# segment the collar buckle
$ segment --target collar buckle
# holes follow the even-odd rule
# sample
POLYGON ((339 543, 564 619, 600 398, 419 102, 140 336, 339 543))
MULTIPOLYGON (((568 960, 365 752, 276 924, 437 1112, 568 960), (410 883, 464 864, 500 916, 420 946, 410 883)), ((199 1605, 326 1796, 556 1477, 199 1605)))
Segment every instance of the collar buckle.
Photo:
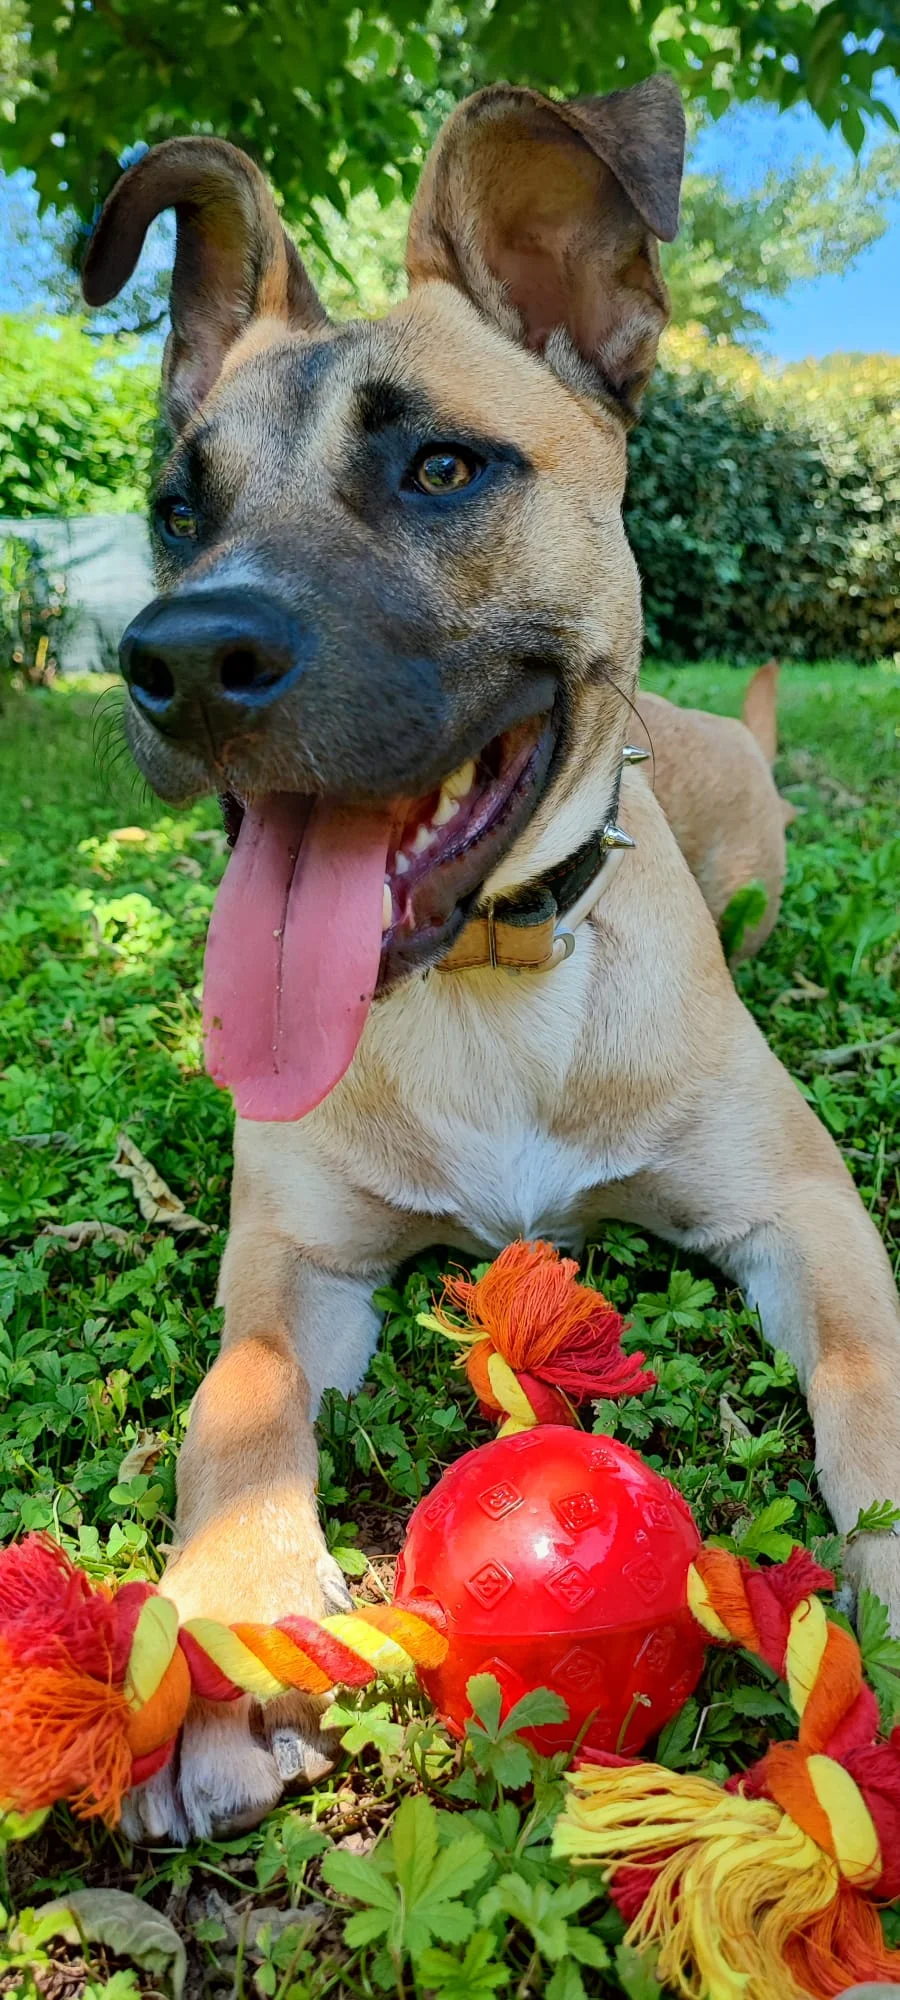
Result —
POLYGON ((514 974, 549 972, 569 958, 575 950, 575 932, 595 906, 626 851, 636 843, 611 817, 576 856, 554 868, 516 902, 491 902, 484 911, 477 912, 434 968, 439 974, 488 968, 514 974))

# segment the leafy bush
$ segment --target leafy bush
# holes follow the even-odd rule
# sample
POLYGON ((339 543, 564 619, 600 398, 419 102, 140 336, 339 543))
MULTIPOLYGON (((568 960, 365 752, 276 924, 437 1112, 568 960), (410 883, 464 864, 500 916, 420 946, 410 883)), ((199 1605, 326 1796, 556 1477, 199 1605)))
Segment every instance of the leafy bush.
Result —
POLYGON ((708 344, 697 333, 670 333, 660 369, 631 442, 627 526, 643 574, 648 645, 652 651, 693 658, 724 653, 748 657, 777 653, 802 657, 836 655, 870 660, 900 649, 900 364, 885 356, 837 356, 825 363, 802 363, 776 373, 739 348, 708 344))
POLYGON ((4 355, 0 384, 0 514, 15 517, 143 510, 157 399, 158 369, 136 360, 134 343, 88 339, 78 319, 0 316, 0 349, 4 355))

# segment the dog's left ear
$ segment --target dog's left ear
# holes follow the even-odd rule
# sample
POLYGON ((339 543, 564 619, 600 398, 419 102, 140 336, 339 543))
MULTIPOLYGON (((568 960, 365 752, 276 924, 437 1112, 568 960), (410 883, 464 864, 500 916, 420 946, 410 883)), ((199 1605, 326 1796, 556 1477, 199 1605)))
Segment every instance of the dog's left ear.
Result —
POLYGON ((677 88, 669 78, 658 75, 610 96, 555 103, 528 89, 494 85, 462 103, 443 128, 426 165, 412 212, 406 262, 412 286, 437 278, 455 284, 506 333, 539 352, 580 387, 593 383, 614 395, 627 414, 634 414, 655 361, 658 339, 668 317, 668 296, 660 272, 657 238, 669 242, 677 234, 686 124, 677 88))

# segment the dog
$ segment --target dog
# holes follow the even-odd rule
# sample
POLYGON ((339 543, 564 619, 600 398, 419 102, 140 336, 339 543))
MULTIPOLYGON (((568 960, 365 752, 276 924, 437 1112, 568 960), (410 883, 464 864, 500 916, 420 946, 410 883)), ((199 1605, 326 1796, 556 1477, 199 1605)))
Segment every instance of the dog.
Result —
MULTIPOLYGON (((257 168, 236 148, 210 138, 171 139, 125 172, 103 209, 84 264, 87 302, 105 304, 131 275, 152 217, 173 205, 178 236, 162 390, 175 445, 157 480, 153 512, 160 594, 130 626, 121 647, 129 738, 139 767, 164 800, 220 793, 234 846, 209 931, 205 985, 208 1066, 237 1102, 231 1227, 221 1275, 223 1348, 196 1397, 178 1468, 177 1542, 163 1583, 182 1615, 265 1621, 347 1605, 317 1517, 313 1419, 324 1388, 356 1389, 378 1338, 372 1290, 432 1243, 487 1257, 518 1235, 548 1237, 570 1252, 613 1216, 712 1260, 758 1305, 767 1337, 794 1359, 810 1401, 822 1493, 843 1532, 873 1500, 900 1499, 900 1313, 883 1248, 834 1146, 737 997, 714 923, 736 885, 759 876, 774 920, 783 874, 785 812, 772 783, 773 670, 751 690, 748 728, 636 695, 641 644, 640 582, 621 522, 627 443, 668 313, 657 245, 676 235, 685 128, 676 88, 660 76, 609 96, 557 104, 528 89, 491 86, 455 109, 428 158, 410 220, 407 299, 375 323, 330 324, 257 168)), ((125 1827, 137 1839, 222 1835, 256 1822, 296 1777, 313 1780, 330 1759, 321 1710, 293 1697, 262 1712, 250 1702, 190 1712, 179 1761, 130 1796, 125 1827)), ((900 1539, 861 1537, 857 1571, 900 1619, 900 1539)))

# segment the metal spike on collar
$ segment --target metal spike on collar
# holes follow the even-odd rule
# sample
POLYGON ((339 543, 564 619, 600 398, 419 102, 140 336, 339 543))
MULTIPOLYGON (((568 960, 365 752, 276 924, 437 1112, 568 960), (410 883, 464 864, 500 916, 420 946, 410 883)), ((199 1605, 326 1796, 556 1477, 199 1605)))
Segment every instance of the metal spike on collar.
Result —
POLYGON ((651 754, 650 750, 629 744, 623 746, 621 755, 623 764, 639 764, 649 759, 651 754))
POLYGON ((610 821, 603 829, 602 840, 604 851, 615 849, 633 849, 637 846, 635 841, 622 827, 610 821))

